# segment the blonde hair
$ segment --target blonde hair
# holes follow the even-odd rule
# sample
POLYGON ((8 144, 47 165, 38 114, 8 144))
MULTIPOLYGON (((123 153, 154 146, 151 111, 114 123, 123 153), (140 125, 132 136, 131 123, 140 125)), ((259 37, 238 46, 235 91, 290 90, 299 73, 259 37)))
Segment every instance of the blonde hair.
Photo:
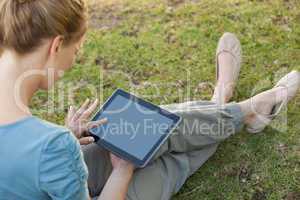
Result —
POLYGON ((86 3, 82 0, 0 0, 0 55, 4 48, 15 50, 17 53, 22 54, 28 53, 33 51, 41 45, 43 40, 58 36, 63 36, 65 45, 69 44, 81 38, 85 33, 87 26, 87 14, 86 3))

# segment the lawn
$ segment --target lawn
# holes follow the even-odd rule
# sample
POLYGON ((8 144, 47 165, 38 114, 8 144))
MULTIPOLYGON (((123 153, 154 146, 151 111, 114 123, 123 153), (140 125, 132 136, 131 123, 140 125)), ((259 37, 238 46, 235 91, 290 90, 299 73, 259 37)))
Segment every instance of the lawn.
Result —
MULTIPOLYGON (((62 124, 69 104, 78 105, 88 97, 92 99, 98 97, 103 102, 115 89, 120 87, 134 92, 140 96, 158 104, 181 102, 188 100, 209 100, 212 93, 212 86, 215 81, 215 51, 219 37, 225 32, 237 33, 243 47, 243 64, 240 78, 233 100, 238 101, 245 99, 261 90, 271 87, 280 76, 294 69, 300 70, 300 0, 294 0, 109 0, 90 0, 90 28, 87 35, 87 39, 73 69, 65 74, 65 76, 50 93, 40 92, 34 98, 31 106, 35 114, 50 121, 62 124)), ((245 132, 237 134, 222 144, 214 156, 188 180, 180 192, 172 200, 196 200, 201 199, 218 200, 258 200, 271 199, 300 200, 300 95, 289 104, 287 112, 277 121, 283 121, 287 117, 287 122, 282 125, 274 123, 261 134, 251 135, 245 132)))

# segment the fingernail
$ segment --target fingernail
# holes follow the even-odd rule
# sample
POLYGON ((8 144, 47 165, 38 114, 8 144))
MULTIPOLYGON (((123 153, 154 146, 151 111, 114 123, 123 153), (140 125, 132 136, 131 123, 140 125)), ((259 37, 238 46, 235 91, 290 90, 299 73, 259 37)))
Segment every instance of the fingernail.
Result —
POLYGON ((89 142, 94 142, 95 141, 93 137, 90 137, 89 140, 89 142))

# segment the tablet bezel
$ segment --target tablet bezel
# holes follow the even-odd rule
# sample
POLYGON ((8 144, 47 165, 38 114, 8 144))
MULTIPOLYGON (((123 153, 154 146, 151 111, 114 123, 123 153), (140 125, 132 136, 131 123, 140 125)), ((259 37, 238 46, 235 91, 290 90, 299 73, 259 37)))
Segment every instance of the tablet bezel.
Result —
MULTIPOLYGON (((93 121, 97 120, 98 116, 102 114, 102 113, 119 94, 123 97, 124 97, 130 101, 133 101, 144 107, 148 109, 156 112, 166 117, 167 117, 173 121, 173 125, 166 130, 164 134, 162 134, 160 138, 145 157, 142 160, 132 155, 112 144, 102 139, 93 132, 93 129, 88 130, 95 139, 96 143, 97 143, 112 152, 118 156, 127 160, 131 162, 136 166, 141 168, 146 166, 151 159, 152 157, 166 140, 174 129, 177 127, 181 120, 181 117, 175 114, 170 112, 142 99, 121 89, 117 89, 112 95, 103 105, 97 113, 93 116, 92 121, 93 121)), ((108 122, 109 124, 109 120, 108 118, 108 122)))

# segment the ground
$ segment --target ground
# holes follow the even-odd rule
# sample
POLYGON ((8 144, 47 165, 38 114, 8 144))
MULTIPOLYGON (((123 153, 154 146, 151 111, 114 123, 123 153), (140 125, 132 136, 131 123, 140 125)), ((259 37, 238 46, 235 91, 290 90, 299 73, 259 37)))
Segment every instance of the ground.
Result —
MULTIPOLYGON (((212 93, 212 88, 215 78, 214 57, 218 39, 224 32, 234 32, 240 38, 243 49, 243 64, 240 78, 234 97, 234 101, 239 101, 247 98, 261 90, 271 87, 281 75, 294 69, 300 69, 300 0, 294 0, 121 0, 90 0, 90 27, 85 45, 76 62, 75 66, 56 86, 53 93, 40 92, 35 96, 31 106, 35 114, 56 123, 63 124, 67 108, 70 103, 65 97, 71 92, 74 96, 68 96, 77 107, 87 97, 94 99, 96 94, 103 102, 118 86, 125 89, 134 88, 135 93, 157 104, 162 104, 201 99, 208 100, 212 93)), ((282 127, 274 123, 261 134, 253 135, 244 132, 237 134, 220 145, 216 154, 188 180, 180 192, 172 200, 225 199, 258 200, 271 199, 300 200, 300 194, 300 94, 289 104, 287 114, 281 117, 281 121, 287 116, 288 122, 282 127)))

